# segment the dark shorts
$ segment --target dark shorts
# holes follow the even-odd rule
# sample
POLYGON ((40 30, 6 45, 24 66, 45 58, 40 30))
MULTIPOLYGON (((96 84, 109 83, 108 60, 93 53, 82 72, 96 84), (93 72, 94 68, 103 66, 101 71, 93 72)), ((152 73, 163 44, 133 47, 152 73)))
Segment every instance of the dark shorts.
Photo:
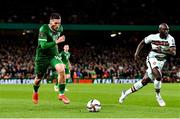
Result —
POLYGON ((65 74, 70 74, 70 69, 69 68, 65 68, 65 74))

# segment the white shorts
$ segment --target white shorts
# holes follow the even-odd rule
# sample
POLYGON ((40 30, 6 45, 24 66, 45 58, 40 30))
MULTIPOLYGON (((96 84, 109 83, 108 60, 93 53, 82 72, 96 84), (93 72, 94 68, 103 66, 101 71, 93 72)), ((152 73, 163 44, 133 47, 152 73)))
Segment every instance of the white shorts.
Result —
POLYGON ((148 67, 146 71, 148 75, 148 76, 152 81, 154 78, 152 71, 153 68, 158 67, 158 69, 161 75, 162 75, 162 72, 161 71, 164 65, 164 63, 167 61, 165 59, 161 61, 160 60, 156 60, 158 59, 154 57, 155 58, 151 58, 147 57, 146 62, 147 67, 148 67))

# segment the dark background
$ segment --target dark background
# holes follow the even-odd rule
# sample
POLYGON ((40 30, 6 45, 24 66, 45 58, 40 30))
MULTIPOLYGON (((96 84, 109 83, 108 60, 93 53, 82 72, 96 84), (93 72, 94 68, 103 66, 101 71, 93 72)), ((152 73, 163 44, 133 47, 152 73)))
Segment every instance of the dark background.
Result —
POLYGON ((149 0, 106 0, 108 1, 100 0, 53 0, 55 1, 48 0, 44 1, 24 0, 6 0, 0 3, 0 20, 3 22, 25 22, 36 23, 47 22, 48 17, 51 12, 58 12, 62 15, 63 23, 72 24, 70 23, 79 24, 133 24, 156 25, 162 22, 167 22, 168 24, 179 25, 179 18, 180 11, 178 1, 149 0))

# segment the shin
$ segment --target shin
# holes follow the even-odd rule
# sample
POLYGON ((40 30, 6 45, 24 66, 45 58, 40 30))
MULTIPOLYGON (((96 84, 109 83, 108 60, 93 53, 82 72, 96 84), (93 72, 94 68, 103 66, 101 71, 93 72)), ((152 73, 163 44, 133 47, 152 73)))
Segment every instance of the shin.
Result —
POLYGON ((157 69, 159 68, 154 68, 153 70, 153 74, 155 75, 154 85, 155 91, 158 95, 160 93, 161 85, 161 72, 157 69))

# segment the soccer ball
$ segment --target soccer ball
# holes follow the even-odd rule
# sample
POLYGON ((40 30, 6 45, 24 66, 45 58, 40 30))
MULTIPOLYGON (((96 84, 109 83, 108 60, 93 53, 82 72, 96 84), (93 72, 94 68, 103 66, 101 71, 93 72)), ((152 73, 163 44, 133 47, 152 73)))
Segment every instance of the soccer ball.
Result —
POLYGON ((90 112, 99 112, 101 109, 101 104, 99 100, 95 99, 91 99, 87 104, 87 110, 90 112))

